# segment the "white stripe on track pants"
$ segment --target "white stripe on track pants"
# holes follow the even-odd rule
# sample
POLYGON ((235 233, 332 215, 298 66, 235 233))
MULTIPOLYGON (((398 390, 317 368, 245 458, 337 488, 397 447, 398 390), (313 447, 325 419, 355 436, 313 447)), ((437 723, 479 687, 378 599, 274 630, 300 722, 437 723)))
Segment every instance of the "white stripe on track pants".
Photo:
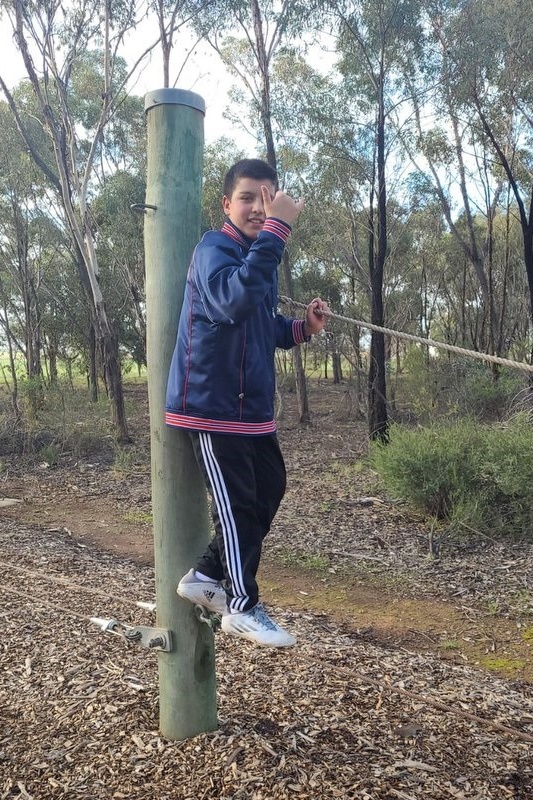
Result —
POLYGON ((256 576, 260 560, 263 540, 269 530, 286 489, 286 469, 276 435, 258 436, 243 436, 189 431, 196 457, 213 501, 212 513, 216 534, 195 566, 198 571, 216 580, 225 581, 230 595, 229 603, 231 612, 241 612, 252 608, 258 601, 258 589, 256 576))

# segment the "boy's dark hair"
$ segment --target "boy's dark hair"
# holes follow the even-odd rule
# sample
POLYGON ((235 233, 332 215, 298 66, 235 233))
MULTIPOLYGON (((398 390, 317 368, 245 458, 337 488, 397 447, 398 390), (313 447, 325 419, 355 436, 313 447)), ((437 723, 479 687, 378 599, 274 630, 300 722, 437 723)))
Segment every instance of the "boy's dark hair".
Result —
POLYGON ((265 161, 258 159, 242 159, 234 164, 227 172, 224 182, 223 193, 226 197, 230 198, 235 188, 237 181, 242 178, 249 178, 257 180, 268 180, 272 182, 277 191, 278 185, 278 179, 276 171, 265 161))

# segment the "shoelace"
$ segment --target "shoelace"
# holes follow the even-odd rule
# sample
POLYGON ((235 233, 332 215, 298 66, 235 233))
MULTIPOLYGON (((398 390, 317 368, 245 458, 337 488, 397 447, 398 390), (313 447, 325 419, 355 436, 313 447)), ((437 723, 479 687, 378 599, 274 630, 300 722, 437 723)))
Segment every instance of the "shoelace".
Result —
POLYGON ((258 623, 264 627, 269 630, 277 630, 277 626, 275 624, 268 615, 261 604, 257 604, 252 610, 253 615, 255 619, 258 623))

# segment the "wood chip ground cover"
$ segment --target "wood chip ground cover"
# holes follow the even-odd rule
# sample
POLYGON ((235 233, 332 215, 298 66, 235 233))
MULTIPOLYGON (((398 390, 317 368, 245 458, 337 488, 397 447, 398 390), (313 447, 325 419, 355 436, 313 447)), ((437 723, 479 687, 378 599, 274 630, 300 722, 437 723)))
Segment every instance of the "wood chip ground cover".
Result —
POLYGON ((444 663, 425 654, 386 650, 346 633, 324 617, 277 612, 283 622, 298 634, 299 646, 289 651, 261 649, 219 633, 216 638, 219 729, 181 743, 164 740, 158 733, 157 657, 153 654, 101 633, 90 624, 87 617, 115 615, 126 622, 146 622, 146 613, 134 606, 134 599, 154 599, 153 569, 80 545, 68 535, 5 524, 0 529, 2 560, 13 565, 2 577, 0 727, 0 798, 147 798, 280 800, 284 798, 375 798, 473 798, 485 800, 533 796, 533 686, 481 675, 474 669, 444 663), (450 711, 442 712, 432 704, 444 704, 450 711))
MULTIPOLYGON (((144 461, 123 480, 96 458, 66 458, 52 471, 11 464, 4 494, 25 501, 2 509, 0 530, 0 800, 15 798, 127 798, 131 800, 282 800, 286 798, 382 800, 462 800, 533 799, 533 684, 504 678, 462 663, 448 663, 422 647, 386 646, 362 629, 337 622, 335 613, 314 613, 303 591, 300 606, 271 609, 299 637, 296 649, 273 652, 217 633, 216 640, 218 730, 183 742, 166 741, 159 733, 157 655, 98 631, 88 620, 90 616, 113 617, 143 625, 154 618, 134 605, 136 600, 154 600, 154 575, 149 556, 150 523, 124 521, 133 513, 150 519, 149 469, 144 461)), ((282 444, 289 469, 289 491, 267 543, 266 560, 287 559, 287 572, 305 557, 325 560, 316 582, 325 589, 338 573, 366 581, 375 579, 378 590, 390 579, 390 591, 382 593, 382 606, 404 596, 454 604, 491 648, 491 624, 503 619, 526 626, 531 605, 532 557, 529 543, 493 541, 450 547, 439 562, 427 558, 427 531, 402 507, 379 494, 375 485, 360 476, 357 465, 364 454, 364 433, 357 437, 357 424, 320 411, 312 429, 300 430, 288 402, 281 425, 282 444)), ((139 431, 146 430, 146 405, 140 407, 139 431)), ((328 409, 335 408, 335 396, 329 394, 328 409)))

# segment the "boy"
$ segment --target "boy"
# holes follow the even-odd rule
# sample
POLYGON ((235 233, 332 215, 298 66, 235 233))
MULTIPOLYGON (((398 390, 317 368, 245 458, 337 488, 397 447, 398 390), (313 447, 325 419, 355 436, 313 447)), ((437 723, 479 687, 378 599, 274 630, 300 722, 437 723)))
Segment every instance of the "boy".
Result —
POLYGON ((286 488, 285 464, 277 441, 274 413, 275 374, 274 357, 275 347, 290 348, 324 329, 327 304, 316 298, 307 308, 305 320, 292 320, 277 314, 277 270, 292 224, 300 214, 304 204, 277 190, 277 174, 266 162, 253 158, 237 162, 226 174, 222 204, 227 219, 220 231, 208 231, 197 246, 190 265, 167 388, 166 423, 188 430, 197 460, 213 502, 214 538, 196 564, 180 581, 176 592, 182 597, 222 614, 222 630, 265 646, 286 647, 295 644, 295 638, 274 622, 259 603, 256 577, 262 545, 286 488))

